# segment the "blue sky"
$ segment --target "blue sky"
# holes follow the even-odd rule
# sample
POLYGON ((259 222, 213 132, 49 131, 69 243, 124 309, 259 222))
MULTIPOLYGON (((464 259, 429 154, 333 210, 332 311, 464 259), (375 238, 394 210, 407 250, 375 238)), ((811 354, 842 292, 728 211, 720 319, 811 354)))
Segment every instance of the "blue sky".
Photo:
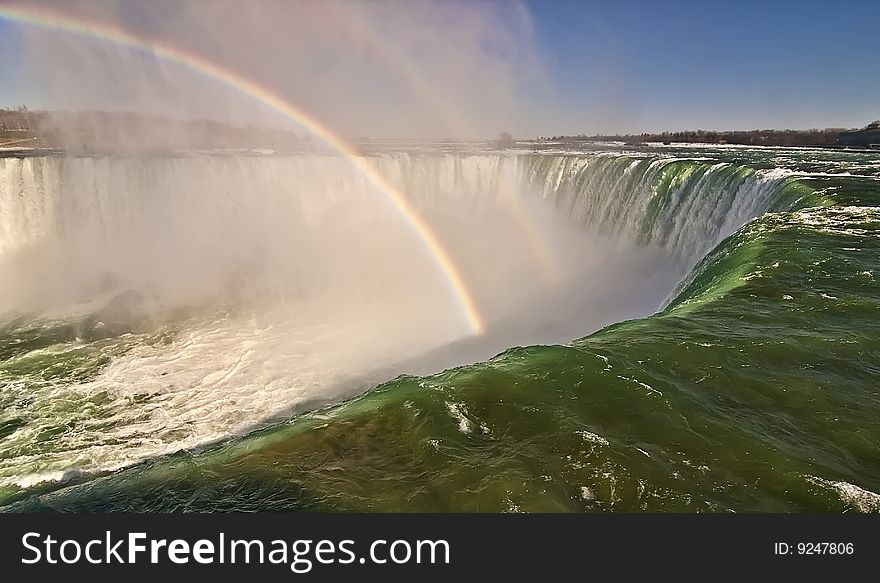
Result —
MULTIPOLYGON (((530 122, 509 127, 520 134, 615 133, 703 128, 714 129, 857 127, 880 117, 880 1, 866 0, 821 1, 809 0, 727 1, 657 0, 653 1, 523 0, 533 24, 535 39, 530 49, 537 53, 543 87, 525 86, 523 100, 529 106, 519 114, 530 122)), ((45 91, 21 70, 40 65, 29 61, 20 25, 0 20, 0 105, 27 104, 36 107, 59 107, 58 96, 45 91)))
POLYGON ((584 111, 606 110, 608 130, 627 131, 696 128, 728 129, 773 127, 860 126, 880 116, 880 2, 869 0, 833 1, 790 0, 746 1, 560 1, 528 0, 547 71, 567 110, 572 113, 574 125, 590 125, 590 119, 577 119, 578 103, 584 111))
POLYGON ((0 20, 0 81, 0 105, 9 105, 23 102, 32 96, 24 93, 20 85, 17 81, 18 64, 21 59, 21 44, 17 26, 7 21, 0 20))

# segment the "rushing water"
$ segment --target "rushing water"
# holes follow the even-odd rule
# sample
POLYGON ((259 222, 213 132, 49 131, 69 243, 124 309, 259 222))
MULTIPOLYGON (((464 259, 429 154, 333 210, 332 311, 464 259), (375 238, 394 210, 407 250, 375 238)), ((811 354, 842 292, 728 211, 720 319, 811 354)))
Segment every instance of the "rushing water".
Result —
POLYGON ((566 151, 545 146, 521 152, 401 151, 371 154, 371 163, 404 194, 453 258, 485 323, 485 333, 473 335, 445 279, 403 218, 344 160, 314 154, 197 154, 146 158, 0 157, 0 504, 9 510, 365 510, 568 511, 629 510, 709 511, 880 511, 880 208, 880 157, 876 152, 692 147, 566 151))

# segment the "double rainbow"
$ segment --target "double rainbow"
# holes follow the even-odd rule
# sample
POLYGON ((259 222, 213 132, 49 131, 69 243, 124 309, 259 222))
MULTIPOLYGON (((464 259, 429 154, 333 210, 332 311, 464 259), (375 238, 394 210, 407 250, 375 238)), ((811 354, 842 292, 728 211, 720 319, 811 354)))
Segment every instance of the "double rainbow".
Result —
POLYGON ((317 137, 333 150, 347 159, 385 198, 402 217, 430 254, 460 307, 463 318, 473 334, 481 334, 484 330, 484 322, 461 273, 435 233, 408 201, 403 193, 387 181, 367 159, 361 156, 344 140, 319 121, 271 89, 252 80, 235 71, 209 60, 202 55, 173 46, 164 40, 137 34, 114 25, 39 7, 12 5, 0 5, 0 19, 79 35, 150 53, 158 58, 178 65, 224 85, 253 99, 276 111, 317 137))

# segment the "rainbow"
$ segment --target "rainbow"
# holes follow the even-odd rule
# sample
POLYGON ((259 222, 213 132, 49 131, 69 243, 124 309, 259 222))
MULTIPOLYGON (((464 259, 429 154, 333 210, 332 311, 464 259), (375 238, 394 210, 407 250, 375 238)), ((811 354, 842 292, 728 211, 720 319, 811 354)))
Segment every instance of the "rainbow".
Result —
MULTIPOLYGON (((415 64, 407 56, 406 51, 397 50, 385 36, 377 34, 366 25, 367 19, 358 18, 352 15, 350 10, 343 10, 331 3, 317 4, 328 15, 343 23, 347 32, 366 45, 376 57, 407 83, 410 89, 442 119, 447 128, 451 130, 456 138, 464 137, 470 134, 469 123, 457 116, 451 107, 440 97, 440 93, 433 87, 415 64)), ((529 244, 529 248, 551 285, 559 285, 562 279, 560 267, 551 250, 513 188, 505 183, 503 176, 499 173, 495 188, 496 196, 505 203, 504 207, 508 212, 529 244)))
POLYGON ((44 8, 9 5, 0 5, 0 19, 48 29, 71 33, 147 52, 162 60, 174 63, 239 92, 261 103, 292 121, 318 138, 333 150, 348 159, 406 220, 409 226, 433 258, 460 307, 464 319, 473 334, 482 334, 485 326, 474 300, 459 270, 435 233, 407 200, 404 194, 386 180, 374 165, 360 155, 344 140, 312 116, 272 90, 228 68, 213 62, 196 53, 173 46, 166 41, 136 34, 115 25, 83 18, 44 8))

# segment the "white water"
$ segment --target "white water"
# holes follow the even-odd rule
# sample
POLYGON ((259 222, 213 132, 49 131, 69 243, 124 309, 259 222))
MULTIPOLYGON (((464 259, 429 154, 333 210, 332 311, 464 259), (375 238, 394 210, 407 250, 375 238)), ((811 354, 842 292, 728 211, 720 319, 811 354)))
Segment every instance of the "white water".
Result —
MULTIPOLYGON (((442 274, 401 215, 344 160, 325 156, 202 156, 163 158, 33 158, 0 160, 0 313, 36 312, 62 319, 91 311, 125 290, 137 291, 134 330, 169 329, 170 343, 146 343, 131 334, 100 344, 120 349, 97 377, 81 383, 6 378, 8 391, 20 391, 22 406, 9 408, 28 422, 0 444, 0 483, 26 485, 77 470, 111 469, 153 456, 216 441, 320 404, 337 401, 404 372, 423 374, 486 358, 512 345, 565 342, 618 320, 650 314, 695 261, 713 245, 763 209, 782 179, 769 173, 724 178, 727 164, 680 176, 662 212, 651 211, 667 161, 622 160, 622 172, 608 166, 609 156, 398 155, 380 156, 372 163, 406 194, 436 233, 463 274, 487 327, 485 336, 468 338, 469 327, 442 274), (54 435, 38 455, 27 454, 25 444, 42 440, 47 431, 54 435), (62 433, 52 430, 65 422, 74 429, 62 433)), ((90 343, 81 339, 62 348, 68 351, 90 343)))

